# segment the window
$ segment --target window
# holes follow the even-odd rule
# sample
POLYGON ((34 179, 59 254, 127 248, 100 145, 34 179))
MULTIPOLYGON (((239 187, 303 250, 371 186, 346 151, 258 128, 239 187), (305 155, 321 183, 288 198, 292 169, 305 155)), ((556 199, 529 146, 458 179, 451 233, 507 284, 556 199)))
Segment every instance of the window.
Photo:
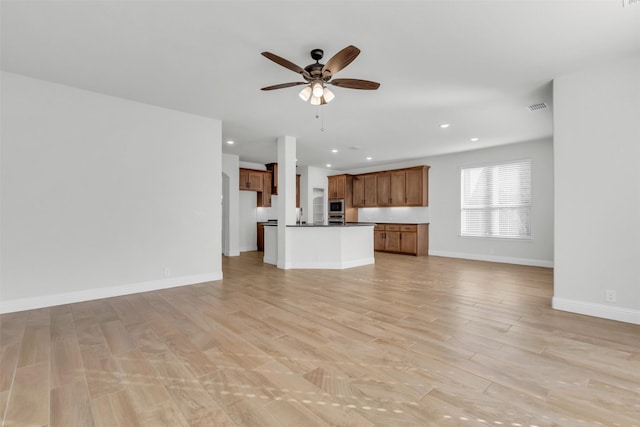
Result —
POLYGON ((461 235, 466 236, 504 238, 531 238, 531 160, 522 160, 513 162, 461 169, 461 235))

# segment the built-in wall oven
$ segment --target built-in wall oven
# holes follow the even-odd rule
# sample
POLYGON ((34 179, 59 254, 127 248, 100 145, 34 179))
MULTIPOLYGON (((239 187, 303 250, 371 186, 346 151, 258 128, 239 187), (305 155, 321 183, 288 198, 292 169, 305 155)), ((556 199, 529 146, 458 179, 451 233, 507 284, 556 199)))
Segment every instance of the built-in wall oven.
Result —
POLYGON ((344 199, 334 199, 328 201, 328 224, 341 224, 345 222, 345 216, 344 199))
POLYGON ((328 211, 329 215, 336 214, 344 214, 345 209, 344 208, 344 199, 336 199, 332 200, 329 200, 329 207, 328 211))

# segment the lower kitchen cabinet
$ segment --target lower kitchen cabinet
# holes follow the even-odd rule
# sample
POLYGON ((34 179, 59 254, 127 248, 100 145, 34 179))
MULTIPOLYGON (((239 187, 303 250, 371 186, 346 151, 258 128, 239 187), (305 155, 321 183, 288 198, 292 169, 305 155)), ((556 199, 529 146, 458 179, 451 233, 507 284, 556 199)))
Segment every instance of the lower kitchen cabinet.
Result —
POLYGON ((377 224, 374 229, 374 250, 379 251, 415 255, 428 255, 428 224, 377 224))
POLYGON ((261 223, 257 223, 257 250, 260 251, 264 251, 264 225, 261 223))

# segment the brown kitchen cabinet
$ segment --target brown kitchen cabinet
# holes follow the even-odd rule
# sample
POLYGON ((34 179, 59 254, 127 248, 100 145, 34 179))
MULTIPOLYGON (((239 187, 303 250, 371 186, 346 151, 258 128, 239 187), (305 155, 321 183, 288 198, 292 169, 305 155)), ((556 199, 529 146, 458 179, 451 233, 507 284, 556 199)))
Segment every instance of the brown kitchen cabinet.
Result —
POLYGON ((384 238, 385 242, 385 247, 384 251, 389 252, 400 252, 400 243, 401 239, 400 230, 400 226, 396 224, 386 224, 385 227, 385 233, 384 238))
POLYGON ((374 228, 374 250, 377 251, 384 251, 385 249, 385 242, 384 237, 385 229, 385 225, 381 224, 376 224, 374 228))
POLYGON ((368 174, 357 175, 353 177, 353 207, 377 207, 377 173, 372 173, 368 174))
POLYGON ((428 166, 420 166, 418 167, 396 170, 385 171, 377 173, 377 207, 406 206, 428 206, 428 166))
POLYGON ((328 199, 331 200, 346 199, 347 189, 347 175, 336 175, 334 176, 328 176, 328 199))
POLYGON ((405 206, 428 206, 428 178, 429 166, 420 166, 418 167, 410 168, 405 170, 406 176, 406 183, 405 206))
POLYGON ((395 170, 393 171, 381 172, 377 174, 377 183, 376 187, 377 193, 377 206, 381 207, 392 206, 404 206, 406 198, 406 174, 405 170, 395 170))
POLYGON ((239 189, 247 191, 256 191, 260 192, 263 191, 263 177, 264 171, 261 171, 241 168, 239 171, 239 189))
POLYGON ((374 229, 374 250, 379 251, 413 255, 428 255, 428 224, 377 224, 374 229))
POLYGON ((257 250, 260 251, 264 251, 264 225, 261 223, 257 223, 257 250))
POLYGON ((272 172, 268 171, 262 172, 263 184, 262 192, 258 192, 257 199, 257 207, 271 207, 272 183, 272 172))
POLYGON ((301 205, 300 200, 300 190, 301 184, 300 186, 301 179, 301 175, 297 174, 296 177, 296 208, 300 208, 301 205))
POLYGON ((271 193, 272 195, 276 195, 278 194, 277 190, 278 182, 278 163, 270 163, 265 165, 268 171, 272 173, 271 189, 271 193))

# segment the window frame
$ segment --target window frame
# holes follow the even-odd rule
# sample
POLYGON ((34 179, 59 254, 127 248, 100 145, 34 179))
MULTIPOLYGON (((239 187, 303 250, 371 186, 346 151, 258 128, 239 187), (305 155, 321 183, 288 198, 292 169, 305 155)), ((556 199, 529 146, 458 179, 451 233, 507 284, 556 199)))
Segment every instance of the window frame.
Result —
MULTIPOLYGON (((474 164, 461 166, 458 167, 459 187, 459 204, 458 217, 458 233, 459 237, 472 239, 518 241, 531 242, 534 237, 533 217, 534 211, 534 193, 533 178, 534 162, 532 158, 521 158, 495 162, 474 164), (471 169, 515 164, 528 161, 530 170, 530 202, 528 206, 529 226, 529 236, 513 236, 487 235, 463 234, 463 213, 465 209, 463 205, 464 188, 463 173, 464 169, 471 169)), ((500 209, 498 208, 490 208, 493 209, 500 209)))

